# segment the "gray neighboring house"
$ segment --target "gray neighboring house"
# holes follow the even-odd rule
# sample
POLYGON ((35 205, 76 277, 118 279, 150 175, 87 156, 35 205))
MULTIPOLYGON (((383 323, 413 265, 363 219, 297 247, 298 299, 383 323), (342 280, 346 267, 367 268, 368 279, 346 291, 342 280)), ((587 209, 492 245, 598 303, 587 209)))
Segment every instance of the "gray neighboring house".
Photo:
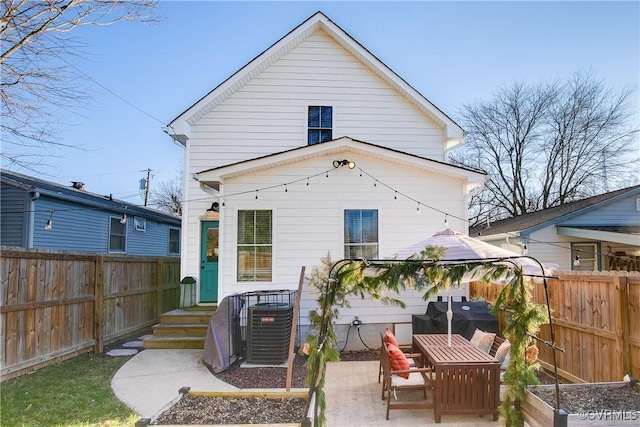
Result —
POLYGON ((0 173, 0 245, 5 246, 99 253, 124 254, 142 256, 180 256, 181 218, 165 212, 114 199, 109 195, 104 196, 86 191, 82 183, 76 182, 66 186, 2 169, 0 173))
POLYGON ((523 254, 526 248, 528 254, 544 263, 558 264, 560 270, 617 270, 640 271, 640 185, 610 192, 523 215, 470 228, 469 235, 495 245, 523 254))

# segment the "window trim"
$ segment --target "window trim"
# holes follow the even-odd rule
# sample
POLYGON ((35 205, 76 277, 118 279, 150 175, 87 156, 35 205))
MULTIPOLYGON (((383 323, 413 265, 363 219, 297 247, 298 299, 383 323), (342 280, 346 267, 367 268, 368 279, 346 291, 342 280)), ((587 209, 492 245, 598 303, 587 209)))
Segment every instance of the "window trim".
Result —
POLYGON ((336 110, 335 106, 331 105, 317 105, 320 103, 315 103, 311 104, 307 104, 305 110, 305 139, 308 145, 315 145, 326 141, 319 141, 311 143, 309 141, 309 131, 312 130, 327 130, 327 129, 331 131, 331 138, 328 139, 331 140, 335 138, 335 128, 336 130, 335 122, 336 110), (331 127, 313 127, 309 126, 309 111, 311 107, 327 108, 331 108, 331 127))
POLYGON ((381 210, 377 207, 359 207, 357 208, 342 208, 341 221, 341 241, 342 239, 341 246, 343 258, 347 258, 347 246, 370 246, 375 245, 371 243, 347 244, 346 239, 346 211, 375 211, 377 214, 377 222, 376 226, 377 238, 377 242, 375 243, 377 247, 375 259, 379 257, 381 252, 381 245, 380 241, 381 235, 381 229, 380 225, 381 221, 381 210))
POLYGON ((134 231, 139 232, 145 233, 146 231, 146 218, 136 216, 135 215, 133 219, 134 221, 134 231))
POLYGON ((571 270, 578 271, 602 271, 602 262, 600 254, 600 242, 571 242, 571 255, 570 264, 571 270), (574 266, 575 256, 579 255, 581 261, 593 261, 595 270, 587 270, 579 268, 579 266, 574 266), (586 251, 583 248, 582 252, 578 252, 576 248, 578 246, 590 246, 591 248, 586 251))
MULTIPOLYGON (((276 245, 276 239, 275 232, 276 226, 275 222, 276 214, 276 209, 267 207, 260 209, 249 207, 239 207, 234 210, 234 220, 235 224, 234 231, 234 272, 234 277, 235 283, 240 285, 255 284, 266 285, 275 283, 276 271, 275 259, 276 245), (255 212, 260 211, 269 211, 271 214, 271 242, 269 246, 271 247, 271 279, 267 281, 253 280, 239 280, 239 265, 238 258, 239 252, 238 250, 240 245, 238 240, 239 224, 239 213, 242 211, 251 211, 255 212)), ((267 244, 262 244, 259 246, 267 246, 267 244)), ((254 280, 255 278, 255 270, 254 272, 254 280)))
POLYGON ((128 231, 127 223, 122 224, 124 228, 124 235, 117 235, 124 237, 124 247, 122 250, 118 249, 112 249, 111 245, 112 229, 113 222, 114 220, 121 224, 122 217, 118 216, 110 216, 109 219, 108 239, 107 244, 107 249, 108 253, 127 253, 127 249, 128 239, 127 237, 128 231))
POLYGON ((180 255, 181 249, 180 244, 181 246, 181 228, 175 227, 169 227, 168 236, 168 241, 167 254, 170 255, 180 255), (172 253, 171 248, 171 242, 172 244, 171 235, 171 231, 175 231, 173 230, 177 231, 178 235, 177 244, 177 251, 172 253))

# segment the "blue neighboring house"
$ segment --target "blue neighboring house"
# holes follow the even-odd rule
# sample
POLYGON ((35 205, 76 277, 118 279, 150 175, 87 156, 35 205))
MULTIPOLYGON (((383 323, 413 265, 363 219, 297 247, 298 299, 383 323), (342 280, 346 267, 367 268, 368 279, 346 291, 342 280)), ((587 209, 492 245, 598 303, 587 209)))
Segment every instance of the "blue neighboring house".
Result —
POLYGON ((144 256, 180 256, 181 218, 165 212, 114 199, 109 195, 105 196, 85 191, 83 183, 76 182, 66 186, 2 169, 0 173, 1 184, 0 193, 0 245, 5 246, 44 249, 144 256))
POLYGON ((469 228, 470 236, 521 254, 527 253, 544 263, 557 264, 560 270, 585 270, 590 271, 615 270, 640 271, 640 184, 534 212, 490 223, 489 227, 483 224, 469 228))

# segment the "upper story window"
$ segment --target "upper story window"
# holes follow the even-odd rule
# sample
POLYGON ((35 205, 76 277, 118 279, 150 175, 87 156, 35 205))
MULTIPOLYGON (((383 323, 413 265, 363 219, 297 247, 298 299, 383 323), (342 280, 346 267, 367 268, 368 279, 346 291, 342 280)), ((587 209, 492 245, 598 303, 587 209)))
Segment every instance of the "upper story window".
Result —
POLYGON ((272 211, 268 210, 238 210, 237 251, 237 280, 240 282, 250 281, 263 282, 268 282, 272 281, 272 241, 272 211))
POLYGON ((126 252, 126 231, 127 223, 122 221, 122 217, 110 217, 109 242, 109 246, 108 248, 109 252, 126 252))
POLYGON ((308 145, 314 144, 330 140, 332 139, 332 106, 308 106, 308 145))
POLYGON ((378 237, 378 210, 344 210, 344 220, 345 258, 358 258, 377 259, 379 246, 378 237))
POLYGON ((180 255, 180 229, 174 228, 169 229, 168 252, 169 255, 180 255))

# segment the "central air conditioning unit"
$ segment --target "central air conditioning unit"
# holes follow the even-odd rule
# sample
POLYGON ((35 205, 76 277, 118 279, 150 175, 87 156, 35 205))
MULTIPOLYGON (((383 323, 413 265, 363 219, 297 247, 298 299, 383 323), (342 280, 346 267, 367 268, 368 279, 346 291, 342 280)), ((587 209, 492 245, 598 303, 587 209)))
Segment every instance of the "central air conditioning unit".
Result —
POLYGON ((250 363, 271 364, 278 364, 287 360, 294 312, 293 305, 285 302, 268 302, 254 304, 248 308, 246 348, 246 361, 250 363))

